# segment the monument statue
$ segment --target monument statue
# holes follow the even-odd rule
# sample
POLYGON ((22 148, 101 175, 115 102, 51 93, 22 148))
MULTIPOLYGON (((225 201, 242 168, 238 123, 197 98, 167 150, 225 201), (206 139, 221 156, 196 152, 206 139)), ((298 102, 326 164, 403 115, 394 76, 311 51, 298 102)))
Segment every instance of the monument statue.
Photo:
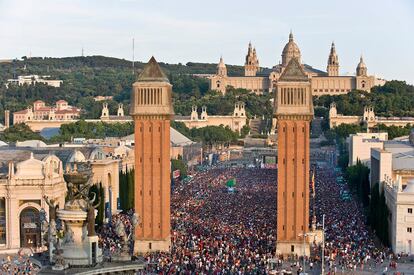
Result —
POLYGON ((55 199, 50 199, 46 196, 44 196, 44 199, 47 204, 48 204, 49 208, 49 223, 52 220, 56 220, 56 214, 57 210, 59 207, 55 199))
POLYGON ((117 234, 121 241, 122 247, 123 249, 125 245, 126 243, 127 245, 127 239, 128 241, 127 235, 125 230, 125 226, 123 222, 119 219, 118 219, 116 223, 115 230, 117 234))
POLYGON ((96 197, 96 193, 93 192, 93 199, 89 199, 88 201, 87 218, 87 224, 88 236, 96 236, 95 227, 95 209, 101 204, 99 196, 98 199, 97 203, 94 204, 96 197))

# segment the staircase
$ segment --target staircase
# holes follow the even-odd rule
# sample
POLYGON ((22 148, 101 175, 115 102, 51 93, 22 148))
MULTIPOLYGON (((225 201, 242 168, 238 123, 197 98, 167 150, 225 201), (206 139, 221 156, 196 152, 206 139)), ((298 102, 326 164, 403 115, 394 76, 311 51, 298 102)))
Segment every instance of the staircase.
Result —
POLYGON ((250 134, 252 135, 256 135, 261 134, 261 132, 264 127, 264 121, 260 118, 253 118, 255 119, 251 119, 249 123, 250 130, 250 134))

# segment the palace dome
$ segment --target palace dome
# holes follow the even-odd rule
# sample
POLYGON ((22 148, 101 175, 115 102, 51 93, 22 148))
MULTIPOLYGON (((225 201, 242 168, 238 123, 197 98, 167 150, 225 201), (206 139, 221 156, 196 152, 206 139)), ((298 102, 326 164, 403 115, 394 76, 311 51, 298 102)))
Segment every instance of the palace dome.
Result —
POLYGON ((297 58, 299 61, 300 62, 301 55, 300 50, 298 46, 294 41, 292 31, 289 36, 289 41, 285 46, 282 52, 282 66, 286 66, 293 57, 297 58))

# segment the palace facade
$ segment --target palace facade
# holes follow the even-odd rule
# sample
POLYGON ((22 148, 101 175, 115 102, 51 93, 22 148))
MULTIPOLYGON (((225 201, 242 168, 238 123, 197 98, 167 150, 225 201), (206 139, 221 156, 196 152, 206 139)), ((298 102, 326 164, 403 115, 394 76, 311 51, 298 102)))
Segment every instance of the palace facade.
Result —
POLYGON ((414 117, 380 117, 375 115, 374 108, 371 106, 365 106, 363 114, 360 116, 347 116, 342 114, 338 114, 337 109, 335 103, 331 103, 329 113, 329 124, 331 129, 342 124, 366 124, 368 129, 373 128, 379 124, 383 124, 386 126, 393 126, 404 127, 409 124, 414 126, 414 117))
POLYGON ((33 103, 33 105, 24 110, 18 111, 13 113, 13 122, 14 124, 30 122, 31 121, 68 121, 79 118, 80 114, 80 109, 69 105, 65 100, 60 100, 56 102, 55 106, 46 106, 45 102, 38 100, 33 103))
POLYGON ((233 113, 234 114, 225 116, 223 115, 214 115, 212 116, 207 114, 207 106, 202 106, 200 117, 198 113, 197 106, 192 106, 192 111, 190 117, 183 117, 175 116, 174 120, 178 122, 182 122, 189 128, 199 128, 209 126, 218 126, 223 125, 224 127, 228 127, 233 131, 240 133, 241 129, 247 124, 247 117, 245 111, 245 104, 242 102, 236 102, 233 113))
MULTIPOLYGON (((260 68, 256 50, 250 42, 249 44, 244 66, 245 70, 244 76, 228 76, 226 66, 222 57, 217 67, 217 73, 209 77, 210 83, 210 89, 219 91, 224 94, 227 87, 241 88, 249 90, 257 94, 269 93, 273 92, 280 77, 284 69, 292 58, 297 58, 301 63, 301 53, 299 47, 295 42, 292 33, 290 33, 288 42, 285 46, 282 53, 282 62, 271 69, 260 68)), ((385 80, 375 78, 377 77, 368 74, 366 65, 363 60, 362 55, 356 69, 356 76, 339 76, 339 59, 333 42, 328 58, 326 72, 322 71, 305 64, 303 67, 306 74, 310 79, 312 95, 320 96, 323 95, 332 95, 345 94, 354 89, 363 90, 369 92, 372 87, 378 85, 383 85, 385 80)))

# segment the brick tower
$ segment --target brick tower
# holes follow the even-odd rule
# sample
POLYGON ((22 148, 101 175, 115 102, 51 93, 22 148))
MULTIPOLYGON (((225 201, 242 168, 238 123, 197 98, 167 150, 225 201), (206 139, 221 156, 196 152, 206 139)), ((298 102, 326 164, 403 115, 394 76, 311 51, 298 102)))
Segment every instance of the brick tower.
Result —
POLYGON ((173 114, 172 99, 172 86, 153 56, 146 65, 134 84, 131 99, 131 112, 135 125, 135 210, 139 217, 139 223, 136 228, 134 254, 140 254, 155 251, 169 251, 171 242, 170 237, 170 119, 173 114))
POLYGON ((276 247, 277 253, 282 255, 293 254, 302 255, 304 250, 307 255, 309 255, 309 245, 306 239, 305 248, 303 245, 303 235, 309 231, 309 154, 310 122, 313 117, 313 107, 310 81, 298 59, 293 57, 284 69, 281 76, 276 85, 275 104, 275 115, 277 119, 278 139, 278 169, 277 202, 277 243, 276 247))

